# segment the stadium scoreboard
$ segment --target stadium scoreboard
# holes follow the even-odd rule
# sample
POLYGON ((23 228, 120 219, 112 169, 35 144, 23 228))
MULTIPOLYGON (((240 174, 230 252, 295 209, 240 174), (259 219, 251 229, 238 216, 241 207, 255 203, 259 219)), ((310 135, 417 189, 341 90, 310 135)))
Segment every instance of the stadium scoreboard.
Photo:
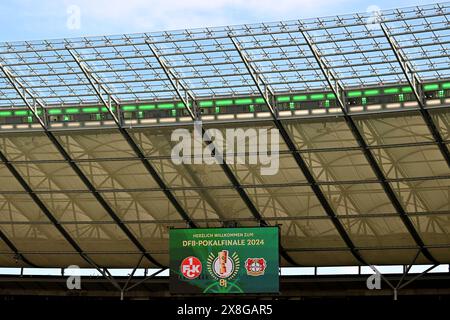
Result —
POLYGON ((279 293, 279 227, 246 227, 242 228, 171 229, 169 233, 170 275, 170 292, 177 294, 227 294, 250 293, 279 293))

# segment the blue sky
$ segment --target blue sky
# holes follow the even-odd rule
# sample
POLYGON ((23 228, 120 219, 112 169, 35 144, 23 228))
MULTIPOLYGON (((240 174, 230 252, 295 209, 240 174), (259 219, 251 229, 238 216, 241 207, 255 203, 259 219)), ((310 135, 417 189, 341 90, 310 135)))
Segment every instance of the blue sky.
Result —
POLYGON ((381 1, 369 0, 360 1, 354 0, 174 0, 1 0, 0 5, 0 41, 28 40, 83 36, 131 33, 213 26, 306 18, 367 11, 370 6, 375 6, 384 9, 439 2, 440 1, 407 0, 381 1), (73 18, 78 10, 80 14, 78 20, 73 18))

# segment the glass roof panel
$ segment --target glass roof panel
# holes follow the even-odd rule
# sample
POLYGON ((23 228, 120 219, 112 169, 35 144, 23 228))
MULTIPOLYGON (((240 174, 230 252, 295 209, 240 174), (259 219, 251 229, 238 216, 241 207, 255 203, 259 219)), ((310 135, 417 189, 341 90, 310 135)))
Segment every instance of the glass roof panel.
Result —
MULTIPOLYGON (((237 42, 247 57, 275 92, 298 90, 306 91, 325 88, 327 84, 305 40, 308 37, 342 84, 347 87, 393 84, 405 81, 386 38, 372 12, 310 19, 220 27, 145 33, 49 40, 6 42, 0 43, 0 63, 37 98, 41 99, 44 105, 91 103, 98 103, 99 99, 74 57, 82 61, 120 102, 141 100, 170 99, 177 95, 169 83, 160 63, 153 54, 153 49, 182 83, 198 98, 213 96, 256 93, 256 88, 230 38, 237 42)), ((384 23, 390 36, 398 45, 403 54, 422 80, 431 80, 448 78, 449 37, 447 33, 450 3, 441 3, 414 7, 381 11, 377 19, 384 23)), ((0 78, 0 107, 25 105, 3 74, 0 78)))
POLYGON ((352 133, 343 119, 332 119, 310 120, 303 119, 301 120, 294 120, 284 121, 286 129, 299 150, 310 149, 333 148, 358 147, 358 145, 354 138, 352 133))
POLYGON ((403 182, 392 182, 391 185, 393 189, 397 194, 400 201, 407 212, 425 212, 450 211, 450 201, 449 197, 450 183, 450 179, 443 179, 441 180, 423 180, 403 182))
MULTIPOLYGON (((99 98, 75 59, 80 60, 120 105, 179 100, 163 68, 168 66, 178 82, 197 99, 240 98, 251 95, 253 99, 260 95, 244 63, 245 58, 274 93, 282 95, 328 93, 330 89, 308 43, 312 44, 345 91, 379 87, 405 86, 407 82, 388 40, 392 40, 422 83, 448 82, 450 2, 382 11, 379 17, 388 32, 388 38, 369 12, 302 20, 124 35, 0 43, 0 108, 24 107, 26 102, 40 102, 46 107, 76 105, 87 106, 100 105, 99 98), (9 75, 29 91, 23 100, 10 82, 9 75), (241 49, 244 60, 234 45, 233 39, 241 49)), ((369 263, 409 263, 415 255, 417 248, 370 166, 342 115, 328 116, 312 113, 306 118, 294 112, 296 118, 282 121, 295 145, 314 177, 307 182, 286 144, 280 139, 279 171, 274 175, 263 175, 259 165, 229 164, 241 186, 234 186, 219 165, 174 165, 170 158, 175 141, 170 141, 174 126, 156 126, 127 129, 181 206, 200 227, 217 227, 228 221, 236 221, 239 226, 257 225, 257 221, 245 201, 244 191, 258 212, 271 225, 280 224, 283 244, 296 262, 306 265, 349 265, 358 263, 329 218, 334 212, 359 251, 369 263), (326 214, 313 189, 319 186, 332 209, 326 214)), ((111 266, 129 266, 138 262, 140 253, 95 197, 80 180, 45 134, 38 129, 30 133, 12 132, 5 117, 0 120, 3 132, 0 138, 1 151, 7 158, 0 167, 0 229, 22 250, 26 250, 32 261, 45 266, 70 263, 85 264, 39 208, 38 202, 25 193, 34 193, 77 242, 100 264, 111 266), (5 165, 9 161, 32 189, 26 191, 5 165), (38 255, 44 249, 56 254, 38 255)), ((448 167, 419 111, 408 111, 359 114, 350 112, 370 149, 419 234, 427 245, 448 246, 449 180, 448 167)), ((187 226, 178 212, 145 168, 118 129, 85 129, 80 129, 53 133, 125 225, 160 262, 167 263, 167 228, 187 226)), ((205 123, 203 128, 218 128, 222 134, 228 129, 240 129, 254 138, 258 129, 274 129, 274 121, 256 119, 205 123)), ((428 103, 432 98, 427 96, 427 107, 444 141, 450 148, 449 110, 428 103)), ((246 157, 255 143, 248 138, 241 146, 246 157)), ((440 258, 449 259, 438 249, 429 249, 440 258)), ((0 241, 0 251, 11 252, 0 241)))
POLYGON ((119 132, 118 130, 88 130, 86 131, 70 131, 70 133, 60 132, 57 134, 57 138, 72 158, 78 160, 78 159, 121 158, 137 157, 130 146, 119 132))
POLYGON ((418 143, 433 142, 432 137, 426 124, 418 112, 404 114, 404 113, 393 115, 382 115, 375 117, 371 117, 367 116, 363 117, 355 117, 355 121, 359 128, 361 133, 364 137, 367 144, 371 146, 388 145, 414 143, 418 143))
POLYGON ((338 215, 359 214, 383 214, 396 212, 380 183, 353 184, 348 184, 324 185, 320 187, 327 198, 330 204, 338 215))
POLYGON ((277 187, 268 187, 246 188, 247 193, 263 217, 279 218, 292 217, 325 216, 323 208, 309 186, 301 186, 283 187, 279 186, 277 187))
POLYGON ((387 148, 376 150, 373 153, 377 161, 385 173, 386 177, 394 179, 421 177, 432 179, 432 177, 450 177, 450 172, 447 164, 442 154, 436 145, 428 145, 424 146, 387 148))

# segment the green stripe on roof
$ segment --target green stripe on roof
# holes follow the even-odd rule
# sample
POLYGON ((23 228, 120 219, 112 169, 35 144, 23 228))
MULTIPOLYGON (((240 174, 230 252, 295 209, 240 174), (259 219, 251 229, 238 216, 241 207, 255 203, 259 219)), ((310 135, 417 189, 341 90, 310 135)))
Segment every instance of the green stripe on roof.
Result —
POLYGON ((124 111, 135 111, 137 110, 137 106, 131 105, 125 105, 127 106, 123 106, 122 109, 124 111))
POLYGON ((53 115, 55 115, 62 114, 62 110, 60 109, 48 109, 48 114, 53 115))
POLYGON ((217 100, 216 102, 216 106, 226 106, 231 105, 233 104, 233 100, 229 99, 225 100, 217 100))
POLYGON ((11 116, 12 115, 12 111, 0 111, 0 116, 3 117, 11 116))
POLYGON ((411 93, 413 91, 411 87, 407 86, 406 87, 402 87, 402 92, 405 93, 411 93))
POLYGON ((386 94, 395 94, 399 93, 399 88, 387 88, 389 89, 385 89, 382 91, 386 94))
POLYGON ((99 108, 97 107, 85 107, 87 108, 82 108, 82 112, 85 113, 94 113, 99 112, 99 108))
POLYGON ((364 95, 370 96, 377 95, 381 92, 377 89, 370 89, 372 90, 368 90, 364 91, 364 95))
POLYGON ((291 98, 290 96, 280 96, 276 98, 276 101, 279 102, 289 102, 291 98))
POLYGON ((306 101, 307 99, 307 95, 295 95, 297 96, 293 96, 293 100, 296 101, 306 101))
POLYGON ((170 109, 174 108, 175 105, 172 103, 164 103, 166 104, 161 104, 157 105, 157 108, 160 109, 170 109))
POLYGON ((213 107, 213 101, 209 101, 211 100, 207 101, 200 101, 199 104, 200 107, 213 107))
MULTIPOLYGON (((109 112, 108 108, 106 107, 101 107, 101 111, 104 112, 109 112)), ((110 107, 112 111, 115 111, 115 107, 113 106, 110 107)))
POLYGON ((323 94, 314 94, 310 95, 310 98, 313 100, 321 100, 325 98, 325 95, 323 94))
POLYGON ((236 105, 250 104, 254 101, 251 100, 253 99, 247 98, 243 99, 236 99, 235 102, 236 105))
POLYGON ((362 91, 351 91, 347 93, 348 97, 358 97, 362 96, 362 91))
POLYGON ((137 107, 139 108, 138 109, 143 111, 146 110, 152 110, 156 109, 156 106, 154 105, 141 105, 137 107))
POLYGON ((426 84, 428 85, 424 85, 424 90, 427 91, 439 90, 439 85, 437 84, 426 84))
POLYGON ((28 115, 28 111, 26 110, 16 110, 18 111, 14 111, 14 115, 19 116, 26 116, 28 115))
POLYGON ((79 108, 67 108, 63 111, 67 114, 75 114, 80 112, 79 108))

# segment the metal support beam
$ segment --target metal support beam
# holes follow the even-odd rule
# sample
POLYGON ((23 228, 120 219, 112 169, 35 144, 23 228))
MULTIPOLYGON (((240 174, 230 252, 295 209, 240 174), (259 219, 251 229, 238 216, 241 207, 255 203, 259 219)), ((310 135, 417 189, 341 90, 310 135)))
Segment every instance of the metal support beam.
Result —
POLYGON ((395 288, 398 290, 400 287, 405 277, 409 272, 412 267, 416 261, 420 254, 420 250, 419 250, 414 257, 411 263, 405 269, 405 265, 404 267, 403 274, 401 278, 397 284, 395 288))
MULTIPOLYGON (((121 292, 121 288, 117 281, 116 281, 107 268, 102 268, 94 263, 91 263, 92 266, 107 280, 117 289, 121 292)), ((64 269, 62 269, 62 276, 64 276, 64 269)))
POLYGON ((98 268, 97 269, 106 279, 110 281, 110 282, 114 287, 120 291, 121 289, 120 285, 118 283, 114 278, 107 268, 102 268, 104 269, 98 268))
POLYGON ((31 111, 33 115, 39 122, 42 127, 47 128, 47 120, 45 112, 45 107, 37 101, 29 90, 18 80, 16 78, 9 70, 0 63, 0 68, 21 98, 25 103, 30 111, 31 111), (33 102, 28 101, 29 99, 33 102))
MULTIPOLYGON (((81 257, 92 266, 96 267, 96 265, 87 255, 70 235, 63 227, 29 185, 26 181, 20 174, 17 170, 9 161, 4 154, 0 150, 0 160, 7 168, 15 178, 25 191, 44 214, 47 218, 52 224, 81 257)), ((23 260, 26 262, 36 268, 36 266, 27 260, 23 260)), ((11 242, 12 249, 17 252, 17 250, 11 242)))
POLYGON ((373 265, 368 265, 372 270, 373 271, 383 279, 388 285, 391 289, 395 291, 396 289, 396 288, 382 273, 373 265))
POLYGON ((435 264, 428 268, 405 283, 403 284, 402 285, 403 281, 408 274, 410 270, 413 266, 419 256, 421 252, 419 249, 417 253, 414 257, 413 260, 409 266, 406 269, 404 265, 403 268, 403 273, 400 279, 395 287, 381 272, 379 272, 378 270, 375 266, 371 265, 368 266, 385 281, 393 291, 393 295, 394 301, 398 300, 398 294, 400 290, 406 286, 434 269, 439 265, 435 264))
POLYGON ((308 182, 315 195, 321 204, 324 210, 331 220, 333 224, 343 240, 349 248, 354 257, 362 264, 367 264, 356 249, 356 247, 338 218, 336 214, 323 193, 319 185, 309 169, 305 161, 298 151, 294 143, 290 137, 282 122, 278 118, 277 108, 273 105, 274 97, 275 96, 272 89, 258 73, 237 42, 230 34, 229 37, 235 47, 247 69, 254 83, 262 97, 270 112, 275 126, 279 131, 290 152, 294 158, 298 166, 308 182))
POLYGON ((398 289, 402 289, 403 288, 414 281, 426 274, 428 273, 434 269, 439 265, 437 264, 436 264, 426 269, 426 270, 419 274, 414 277, 400 286, 398 289))
POLYGON ((87 79, 99 98, 100 98, 103 104, 107 109, 117 126, 122 127, 122 119, 120 115, 120 111, 119 104, 118 100, 113 97, 112 95, 108 94, 108 90, 105 87, 97 78, 87 67, 76 54, 72 49, 66 47, 67 50, 71 55, 87 79), (106 93, 109 99, 106 101, 103 96, 104 93, 106 93), (116 113, 113 109, 112 102, 114 102, 116 106, 116 113))
MULTIPOLYGON (((196 188, 190 187, 182 190, 193 190, 194 189, 198 191, 203 199, 207 202, 216 213, 220 220, 224 220, 225 215, 223 214, 223 210, 217 206, 215 199, 207 192, 211 188, 203 185, 203 183, 196 173, 189 166, 185 166, 184 169, 189 176, 192 180, 196 188)), ((181 171, 179 171, 174 167, 180 175, 183 175, 181 171)), ((168 187, 169 190, 181 190, 168 187)), ((167 142, 171 142, 170 141, 167 137, 167 142)), ((198 219, 195 220, 199 223, 198 219)), ((166 158, 170 160, 170 157, 166 158)), ((157 139, 159 138, 154 138, 157 139)))
POLYGON ((125 291, 129 291, 145 282, 146 281, 151 279, 155 277, 159 274, 167 270, 167 268, 163 268, 155 272, 138 282, 128 287, 127 287, 125 291))
MULTIPOLYGON (((61 225, 42 201, 24 179, 13 165, 0 150, 0 159, 7 168, 39 208, 70 245, 80 254, 82 258, 92 265, 92 261, 86 256, 84 252, 61 225)), ((42 127, 46 130, 47 129, 45 117, 44 106, 36 99, 30 93, 21 83, 16 80, 12 73, 0 64, 0 68, 7 77, 11 84, 26 104, 31 112, 35 115, 42 127), (42 119, 38 113, 38 107, 42 112, 43 117, 42 119), (27 96, 33 100, 33 105, 31 105, 27 98, 27 96)), ((17 250, 11 242, 2 236, 1 238, 6 242, 11 249, 23 257, 17 250)), ((35 266, 33 263, 27 262, 30 265, 35 266)))
POLYGON ((234 37, 229 33, 229 38, 233 44, 241 59, 246 67, 247 70, 264 101, 270 112, 272 117, 275 122, 279 122, 278 117, 278 111, 273 103, 275 94, 274 93, 270 86, 269 86, 251 63, 234 37))
POLYGON ((200 115, 199 114, 195 98, 191 92, 187 89, 174 73, 172 69, 166 64, 159 54, 157 50, 150 42, 146 42, 148 46, 152 52, 158 63, 160 65, 173 88, 176 91, 177 95, 183 103, 186 109, 190 116, 194 121, 199 120, 200 115), (182 94, 181 90, 184 90, 185 95, 182 94), (192 106, 190 103, 191 100, 192 106))
MULTIPOLYGON (((76 163, 51 131, 49 131, 44 121, 39 121, 46 135, 61 155, 75 172, 83 183, 118 226, 128 238, 149 261, 159 267, 163 266, 158 262, 148 253, 146 251, 144 247, 133 234, 125 225, 103 197, 96 189, 76 163)), ((12 164, 11 165, 5 157, 4 160, 5 165, 7 165, 11 172, 22 185, 27 192, 46 215, 49 219, 60 232, 78 253, 86 260, 86 254, 84 254, 82 250, 53 216, 40 199, 27 184, 25 180, 20 175, 12 164)), ((26 98, 21 95, 20 89, 22 85, 20 83, 16 82, 14 77, 10 78, 11 83, 22 98, 29 110, 33 112, 35 109, 26 98)), ((38 99, 36 97, 32 96, 33 101, 44 111, 45 107, 43 103, 38 99)), ((3 68, 3 72, 7 72, 11 74, 9 71, 3 68)), ((24 86, 22 90, 27 90, 24 86)))
POLYGON ((450 167, 450 152, 445 143, 429 112, 425 107, 425 98, 421 82, 418 77, 415 71, 396 43, 395 39, 391 36, 387 27, 384 23, 380 23, 383 32, 399 64, 404 75, 412 89, 415 97, 420 109, 419 109, 422 117, 438 146, 448 166, 450 167))
POLYGON ((324 76, 329 86, 335 95, 338 103, 342 111, 344 119, 358 144, 366 159, 371 167, 389 199, 399 215, 403 223, 413 239, 420 249, 423 255, 434 264, 438 264, 438 262, 432 255, 425 245, 419 234, 416 230, 413 224, 396 195, 375 158, 369 148, 359 129, 351 116, 349 115, 345 101, 344 91, 342 86, 330 67, 326 65, 317 49, 305 31, 300 30, 309 48, 313 54, 317 63, 321 69, 324 76))
POLYGON ((175 197, 158 173, 129 133, 122 125, 122 120, 120 116, 120 103, 109 91, 95 76, 90 70, 82 61, 73 50, 67 49, 74 59, 97 94, 97 95, 113 117, 119 131, 137 156, 147 171, 157 183, 159 187, 180 215, 191 228, 196 226, 194 222, 175 197), (118 114, 116 115, 112 107, 112 102, 114 103, 118 114), (107 100, 105 99, 104 94, 107 94, 107 100))
MULTIPOLYGON (((223 171, 233 186, 252 214, 261 226, 267 226, 268 224, 262 216, 247 194, 245 190, 238 180, 229 166, 228 166, 223 157, 214 146, 214 142, 208 141, 205 143, 214 151, 214 155, 221 167, 223 171)), ((193 106, 197 106, 196 100, 192 93, 188 89, 181 81, 172 80, 173 74, 156 50, 151 43, 147 42, 147 44, 161 67, 165 70, 166 74, 175 90, 179 98, 183 103, 186 109, 189 111, 189 101, 183 97, 181 91, 178 89, 181 88, 186 93, 191 101, 193 106)), ((293 265, 298 266, 299 264, 292 259, 284 248, 280 244, 280 253, 284 259, 293 265)), ((190 115, 193 121, 199 120, 199 111, 195 112, 189 112, 190 115)), ((202 127, 202 136, 205 136, 205 131, 202 127)))
POLYGON ((134 275, 136 271, 141 263, 143 258, 143 256, 141 256, 141 257, 137 264, 130 275, 129 276, 126 282, 122 288, 122 292, 125 291, 128 286, 129 283, 131 279, 134 275))
POLYGON ((14 252, 15 256, 17 259, 22 261, 29 266, 39 268, 37 267, 40 267, 33 263, 24 256, 13 243, 0 229, 0 239, 3 240, 8 247, 14 252))

